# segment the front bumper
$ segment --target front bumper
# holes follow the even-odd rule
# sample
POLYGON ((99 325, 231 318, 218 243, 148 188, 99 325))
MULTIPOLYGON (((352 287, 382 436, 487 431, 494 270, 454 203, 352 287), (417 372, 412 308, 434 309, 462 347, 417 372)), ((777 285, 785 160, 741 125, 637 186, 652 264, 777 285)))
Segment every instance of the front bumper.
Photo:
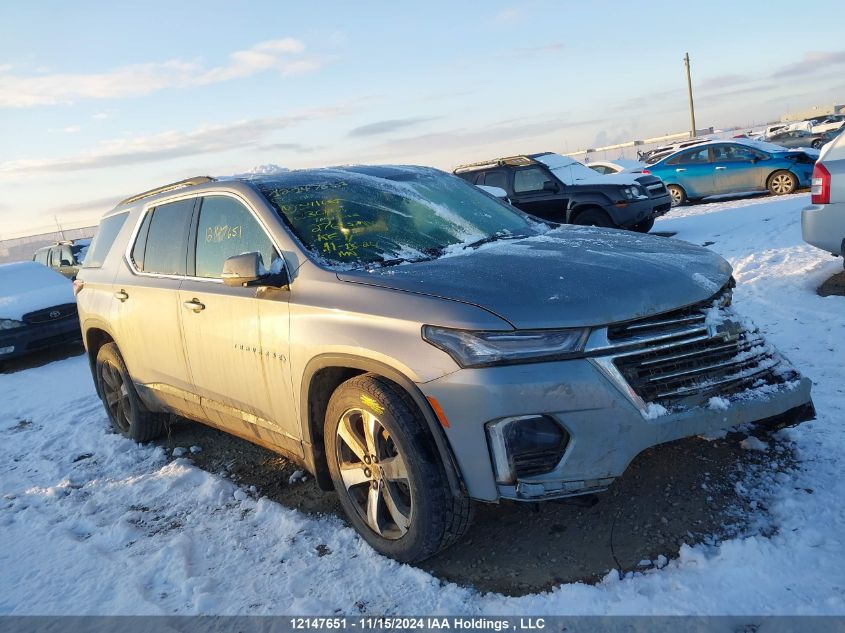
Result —
POLYGON ((843 243, 845 243, 845 202, 827 204, 809 205, 802 210, 801 222, 802 228, 802 235, 805 242, 834 255, 845 255, 843 251, 843 243))
POLYGON ((22 356, 40 349, 72 343, 79 343, 82 339, 78 317, 74 316, 53 322, 24 326, 10 330, 0 330, 0 361, 22 356))
POLYGON ((624 207, 615 206, 614 209, 620 217, 619 225, 628 228, 640 223, 649 219, 655 219, 667 213, 671 208, 671 198, 668 193, 648 198, 627 202, 624 207))

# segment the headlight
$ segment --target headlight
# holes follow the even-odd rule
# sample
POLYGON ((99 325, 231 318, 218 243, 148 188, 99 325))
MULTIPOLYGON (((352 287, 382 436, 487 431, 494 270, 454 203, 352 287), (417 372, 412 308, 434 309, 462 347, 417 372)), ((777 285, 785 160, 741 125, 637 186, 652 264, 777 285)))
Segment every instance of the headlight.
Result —
POLYGON ((642 190, 637 186, 633 186, 623 187, 621 190, 622 195, 629 200, 633 200, 638 198, 644 195, 642 190))
POLYGON ((8 330, 24 326, 24 323, 20 321, 9 319, 2 319, 0 322, 0 330, 8 330))
POLYGON ((543 361, 570 358, 582 351, 589 332, 589 328, 580 328, 553 330, 494 331, 470 331, 444 328, 425 325, 422 330, 423 339, 446 352, 462 367, 467 368, 543 361))

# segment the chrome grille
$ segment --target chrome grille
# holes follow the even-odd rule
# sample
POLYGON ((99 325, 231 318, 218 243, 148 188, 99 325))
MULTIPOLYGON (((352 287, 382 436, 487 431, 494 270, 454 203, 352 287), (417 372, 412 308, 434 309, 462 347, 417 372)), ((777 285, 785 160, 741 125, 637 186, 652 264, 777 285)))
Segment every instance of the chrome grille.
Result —
POLYGON ((712 397, 730 396, 762 385, 778 385, 798 377, 766 342, 757 329, 745 329, 726 306, 730 301, 730 288, 726 287, 706 301, 666 313, 614 325, 608 328, 608 339, 614 349, 609 358, 623 379, 644 402, 659 404, 667 408, 703 406, 712 397))
POLYGON ((650 197, 656 197, 664 195, 668 192, 664 184, 661 182, 646 186, 646 189, 650 197))

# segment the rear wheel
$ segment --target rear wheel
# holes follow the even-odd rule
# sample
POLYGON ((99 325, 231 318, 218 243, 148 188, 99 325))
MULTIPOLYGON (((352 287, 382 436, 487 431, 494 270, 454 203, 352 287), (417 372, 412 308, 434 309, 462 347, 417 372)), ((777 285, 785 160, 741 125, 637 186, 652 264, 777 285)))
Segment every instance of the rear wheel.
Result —
POLYGON ((812 142, 811 147, 814 149, 820 149, 824 143, 821 139, 817 139, 812 142))
POLYGON ((102 346, 98 352, 96 360, 96 374, 99 392, 109 418, 114 428, 123 435, 138 442, 147 442, 159 436, 164 431, 167 415, 149 411, 140 400, 121 354, 115 343, 109 343, 102 346))
POLYGON ((617 226, 608 215, 607 213, 600 209, 596 208, 590 208, 577 214, 574 223, 578 225, 593 226, 608 228, 617 228, 617 226))
POLYGON ((450 488, 445 470, 423 417, 407 393, 393 383, 377 376, 365 373, 342 384, 331 396, 325 420, 326 455, 332 480, 348 519, 368 543, 379 552, 402 562, 416 562, 429 557, 461 537, 470 523, 470 500, 465 496, 455 496, 450 488))
POLYGON ((798 181, 794 174, 785 170, 781 170, 773 173, 770 177, 768 183, 768 189, 771 195, 780 195, 791 194, 797 189, 798 181))
POLYGON ((655 222, 655 218, 649 218, 636 224, 631 227, 633 231, 644 233, 648 233, 653 227, 655 222))
POLYGON ((685 190, 681 187, 677 185, 672 184, 667 186, 667 189, 670 195, 671 199, 671 206, 680 206, 684 204, 687 200, 687 196, 685 190))

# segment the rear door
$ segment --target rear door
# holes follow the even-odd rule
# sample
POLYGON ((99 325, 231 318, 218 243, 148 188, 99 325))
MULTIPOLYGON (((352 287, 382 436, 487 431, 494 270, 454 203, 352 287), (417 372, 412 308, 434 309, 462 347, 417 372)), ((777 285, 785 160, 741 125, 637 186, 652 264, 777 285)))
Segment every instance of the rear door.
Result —
POLYGON ((511 172, 512 183, 511 188, 513 194, 511 200, 513 205, 526 212, 541 218, 559 222, 565 221, 569 198, 564 186, 545 169, 535 166, 529 166, 516 169, 511 172), (546 182, 552 182, 560 188, 557 193, 544 189, 546 182))
POLYGON ((270 287, 234 287, 224 285, 220 276, 227 257, 249 252, 260 252, 265 267, 269 270, 282 265, 280 251, 246 201, 230 194, 213 194, 201 198, 197 220, 192 224, 188 263, 189 274, 179 292, 179 311, 194 389, 201 398, 205 415, 211 420, 242 436, 266 438, 269 430, 273 442, 290 451, 301 453, 300 432, 294 410, 288 360, 289 310, 289 290, 270 287))
POLYGON ((712 146, 711 150, 714 164, 714 185, 716 190, 723 193, 753 191, 765 189, 765 176, 766 170, 761 161, 765 158, 765 155, 750 148, 739 144, 720 144, 712 146))
POLYGON ((155 397, 180 412, 193 417, 200 414, 198 403, 193 396, 181 331, 178 292, 186 271, 187 236, 196 198, 188 197, 146 209, 139 222, 127 256, 131 274, 121 274, 114 280, 112 321, 118 345, 134 380, 155 393, 155 397))

